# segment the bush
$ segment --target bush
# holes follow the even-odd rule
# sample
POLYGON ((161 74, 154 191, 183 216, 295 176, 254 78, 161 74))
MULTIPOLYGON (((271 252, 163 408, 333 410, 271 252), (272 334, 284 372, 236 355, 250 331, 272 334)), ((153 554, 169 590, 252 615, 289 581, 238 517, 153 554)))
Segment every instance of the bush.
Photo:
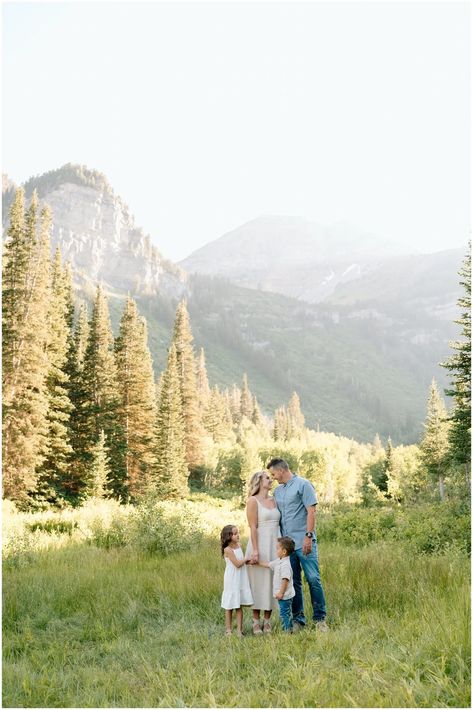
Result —
POLYGON ((200 542, 203 536, 203 526, 200 519, 191 508, 188 503, 162 502, 145 503, 130 511, 117 511, 110 521, 96 520, 91 526, 92 534, 90 539, 91 543, 106 549, 117 547, 131 546, 143 551, 165 555, 187 549, 190 545, 200 542))
POLYGON ((456 502, 403 508, 384 507, 367 509, 367 508, 338 507, 330 513, 321 513, 318 518, 318 539, 349 545, 363 546, 382 540, 393 540, 408 546, 416 552, 427 554, 447 552, 454 549, 470 554, 471 548, 469 507, 465 504, 456 502))
POLYGON ((66 534, 71 535, 74 530, 78 527, 78 522, 71 520, 65 520, 50 518, 50 519, 35 521, 26 525, 27 529, 32 532, 36 532, 37 530, 49 533, 66 534))

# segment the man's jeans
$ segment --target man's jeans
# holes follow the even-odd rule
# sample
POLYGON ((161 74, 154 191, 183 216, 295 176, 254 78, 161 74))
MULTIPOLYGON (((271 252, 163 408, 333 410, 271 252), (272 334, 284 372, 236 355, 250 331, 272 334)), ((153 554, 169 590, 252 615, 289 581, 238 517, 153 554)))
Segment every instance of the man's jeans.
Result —
POLYGON ((301 572, 303 572, 309 586, 311 599, 313 610, 313 617, 314 621, 320 621, 326 618, 326 606, 324 594, 320 578, 317 549, 317 543, 313 541, 312 546, 312 550, 308 555, 304 555, 301 548, 291 554, 290 559, 293 572, 293 583, 295 592, 295 596, 292 600, 292 607, 293 621, 302 625, 306 625, 306 619, 304 614, 304 610, 301 572))
POLYGON ((280 616, 282 626, 285 631, 291 631, 293 625, 292 616, 292 606, 293 598, 284 600, 285 599, 278 600, 280 616))

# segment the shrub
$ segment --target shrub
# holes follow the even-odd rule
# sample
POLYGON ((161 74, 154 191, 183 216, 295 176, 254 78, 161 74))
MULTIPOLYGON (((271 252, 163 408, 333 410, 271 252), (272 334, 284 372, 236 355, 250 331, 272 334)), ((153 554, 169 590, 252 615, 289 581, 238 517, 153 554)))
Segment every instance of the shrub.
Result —
POLYGON ((66 534, 71 535, 74 530, 78 528, 78 522, 73 520, 64 520, 51 518, 49 519, 35 521, 26 525, 27 529, 32 532, 36 532, 37 530, 49 533, 66 534))

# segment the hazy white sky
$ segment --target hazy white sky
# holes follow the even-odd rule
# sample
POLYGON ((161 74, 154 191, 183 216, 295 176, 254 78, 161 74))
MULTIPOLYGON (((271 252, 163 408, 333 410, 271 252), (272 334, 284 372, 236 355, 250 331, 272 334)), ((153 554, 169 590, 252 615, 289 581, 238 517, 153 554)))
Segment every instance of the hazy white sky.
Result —
POLYGON ((3 169, 17 182, 72 161, 103 171, 160 250, 175 261, 229 230, 261 214, 301 215, 326 225, 346 220, 368 231, 430 251, 466 244, 469 228, 469 123, 469 7, 467 3, 345 3, 332 1, 328 3, 180 3, 4 3, 3 8, 3 72, 4 76, 3 169))

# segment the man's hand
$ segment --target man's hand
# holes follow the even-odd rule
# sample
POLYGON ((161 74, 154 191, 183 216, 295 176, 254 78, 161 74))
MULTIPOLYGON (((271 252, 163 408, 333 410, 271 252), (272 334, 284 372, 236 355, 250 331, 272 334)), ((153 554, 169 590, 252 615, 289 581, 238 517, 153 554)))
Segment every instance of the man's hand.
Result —
POLYGON ((312 550, 312 539, 306 536, 303 542, 302 551, 304 555, 309 555, 312 550))

